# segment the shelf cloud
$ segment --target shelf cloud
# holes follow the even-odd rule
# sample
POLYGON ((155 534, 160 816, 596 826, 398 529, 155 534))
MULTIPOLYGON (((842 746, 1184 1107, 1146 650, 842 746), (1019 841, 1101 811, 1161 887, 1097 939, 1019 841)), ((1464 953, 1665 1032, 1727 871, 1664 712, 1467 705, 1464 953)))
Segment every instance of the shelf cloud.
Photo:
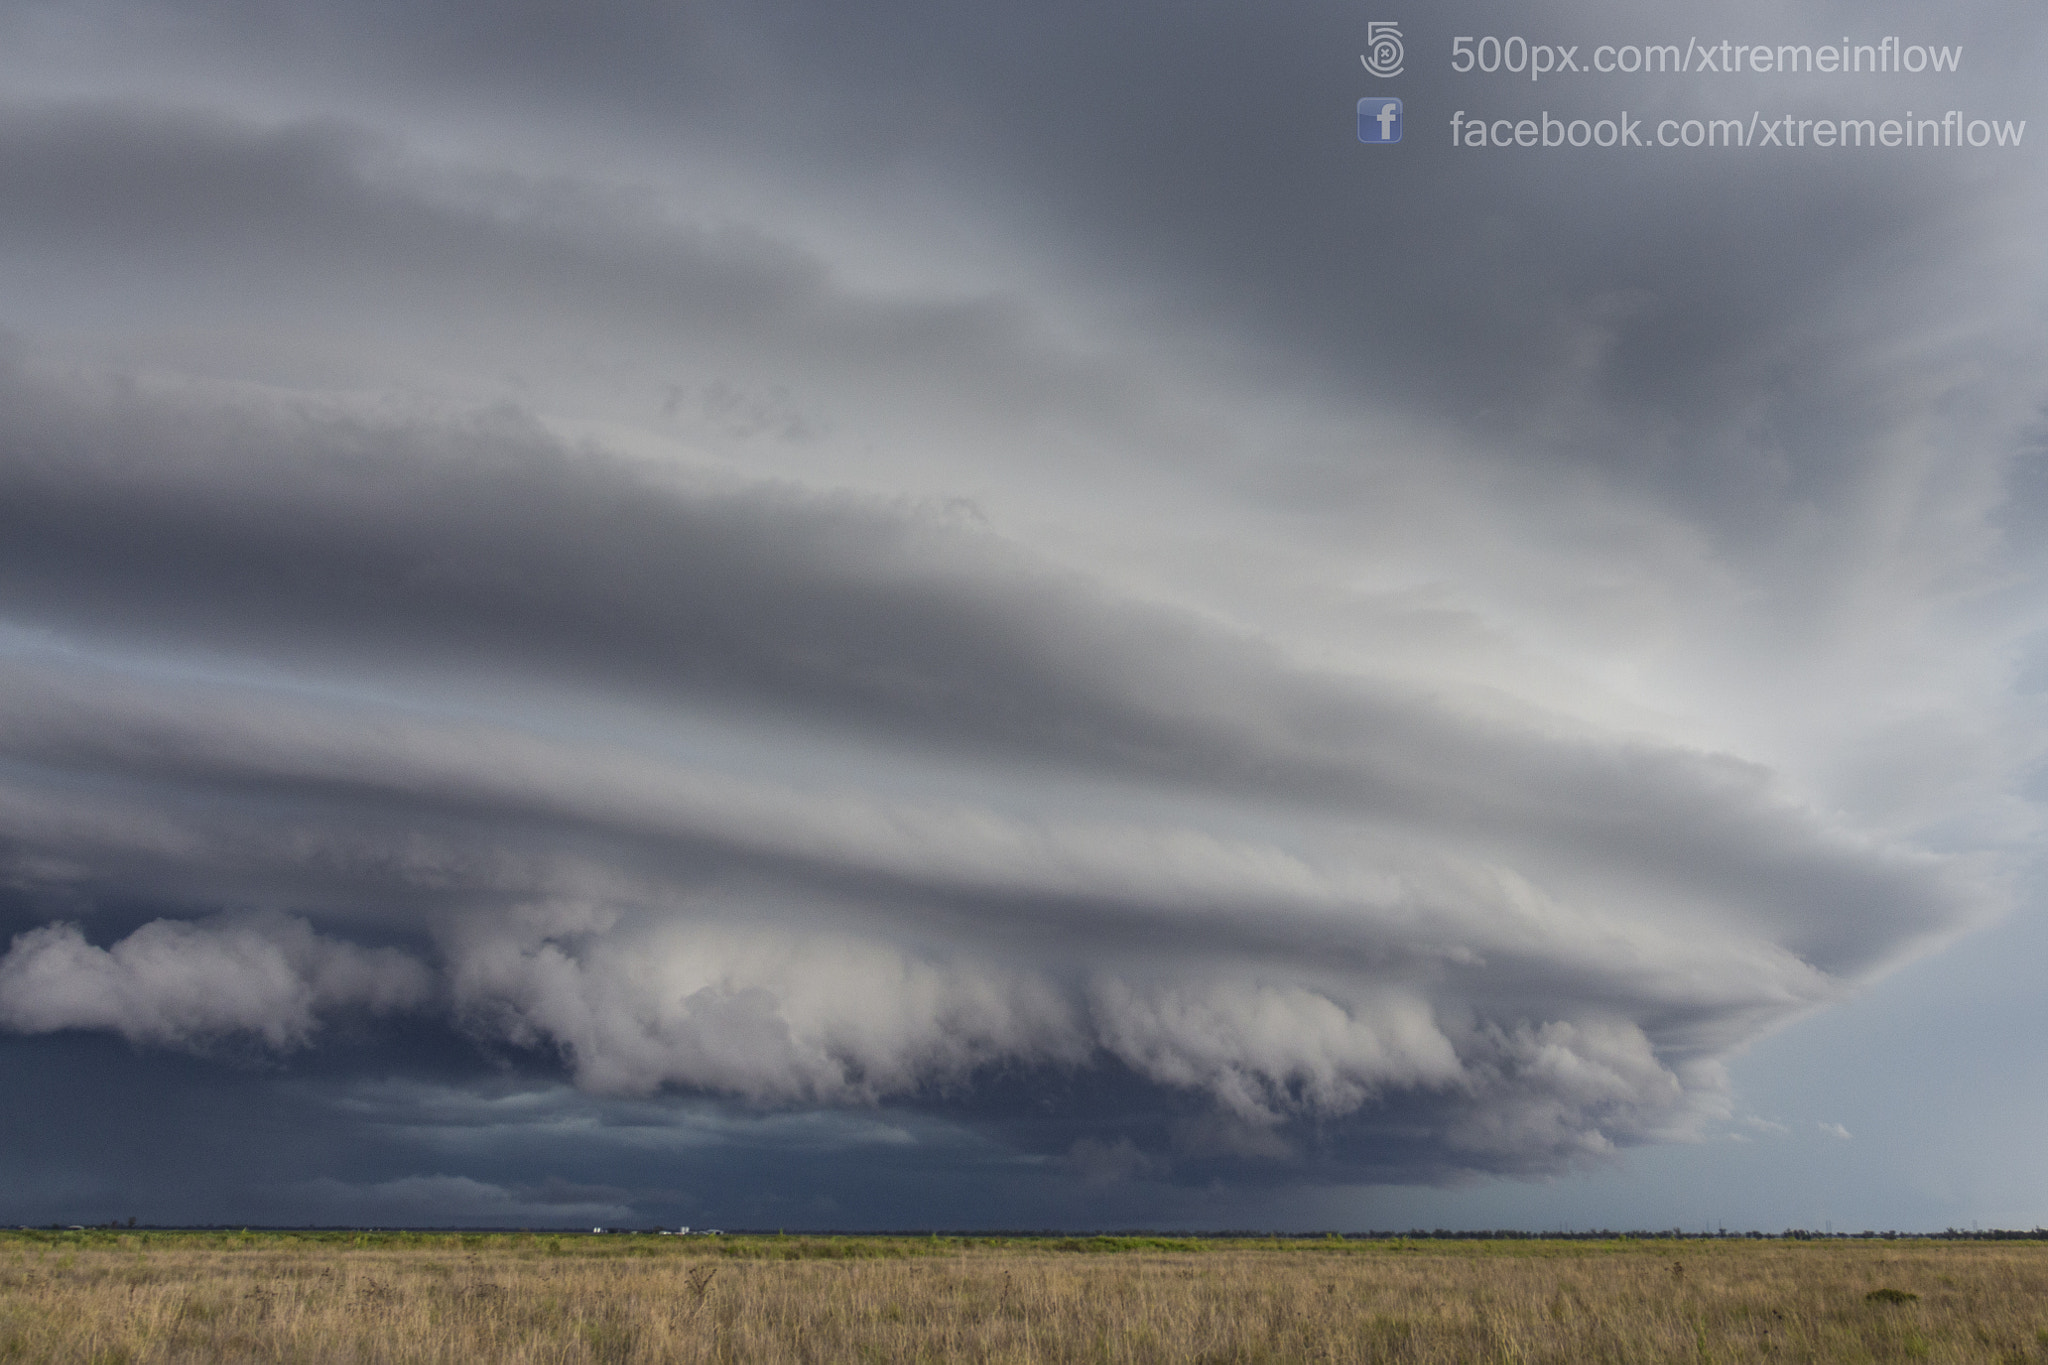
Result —
MULTIPOLYGON (((1155 12, 1164 54, 1078 7, 968 26, 917 3, 858 16, 793 7, 530 6, 50 3, 0 19, 14 84, 0 138, 0 1050, 127 1048, 99 1068, 158 1067, 304 1114, 249 1197, 281 1218, 477 1221, 790 1214, 651 1174, 681 1149, 808 1172, 817 1220, 890 1218, 846 1191, 878 1149, 961 1179, 1003 1171, 984 1223, 1135 1190, 1134 1220, 1191 1192, 1550 1176, 1738 1124, 1731 1056, 2003 913, 2038 818, 2037 545, 2040 341, 2034 183, 1888 162, 1636 164, 1471 162, 1427 146, 1360 150, 1322 107, 1358 81, 1348 19, 1155 12), (1185 82, 1232 96, 1183 109, 1185 82)), ((1415 107, 1457 94, 1415 56, 1415 107)))

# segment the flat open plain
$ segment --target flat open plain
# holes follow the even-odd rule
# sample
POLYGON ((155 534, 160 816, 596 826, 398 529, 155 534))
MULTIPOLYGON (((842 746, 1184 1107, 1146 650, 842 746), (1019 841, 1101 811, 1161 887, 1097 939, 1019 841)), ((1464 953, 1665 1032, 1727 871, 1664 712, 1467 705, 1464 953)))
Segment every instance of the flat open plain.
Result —
POLYGON ((1182 1362, 1327 1361, 1447 1362, 2048 1361, 2048 1242, 1695 1240, 1511 1241, 992 1240, 988 1239, 118 1232, 0 1233, 0 1360, 102 1362, 214 1361, 515 1362, 820 1361, 1182 1362))

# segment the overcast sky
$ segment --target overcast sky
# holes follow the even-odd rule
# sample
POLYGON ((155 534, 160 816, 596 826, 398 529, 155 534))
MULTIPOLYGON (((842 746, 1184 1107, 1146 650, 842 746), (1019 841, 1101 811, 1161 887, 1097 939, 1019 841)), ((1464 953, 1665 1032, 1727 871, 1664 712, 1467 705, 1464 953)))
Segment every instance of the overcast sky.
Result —
POLYGON ((2040 863, 2048 753, 2048 191, 2039 96, 2048 24, 2037 3, 1347 6, 827 4, 796 0, 17 0, 0 36, 0 1220, 763 1227, 1918 1227, 2048 1223, 2047 886, 2040 863), (1786 73, 1731 54, 1848 45, 1904 70, 1786 73), (1529 45, 1582 68, 1671 43, 1686 71, 1530 73, 1529 45), (1365 98, 1404 102, 1398 144, 1360 141, 1365 98), (1371 21, 1400 26, 1402 71, 1367 69, 1371 21))

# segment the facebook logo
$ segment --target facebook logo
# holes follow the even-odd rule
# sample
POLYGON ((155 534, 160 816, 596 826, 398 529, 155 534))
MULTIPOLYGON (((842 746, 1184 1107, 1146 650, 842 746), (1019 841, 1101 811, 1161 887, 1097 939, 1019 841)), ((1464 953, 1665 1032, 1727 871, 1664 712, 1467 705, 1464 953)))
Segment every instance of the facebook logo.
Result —
POLYGON ((1369 97, 1358 101, 1357 112, 1359 141, 1367 143, 1398 143, 1401 139, 1402 102, 1396 97, 1369 97))

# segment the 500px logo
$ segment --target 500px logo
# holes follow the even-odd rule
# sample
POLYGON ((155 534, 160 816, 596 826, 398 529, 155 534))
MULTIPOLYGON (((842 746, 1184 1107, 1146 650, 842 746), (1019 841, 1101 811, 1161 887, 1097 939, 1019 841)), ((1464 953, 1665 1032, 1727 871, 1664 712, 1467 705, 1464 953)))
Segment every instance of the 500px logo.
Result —
POLYGON ((1367 27, 1368 51, 1361 55, 1361 61, 1369 74, 1380 79, 1401 75, 1405 56, 1401 32, 1396 21, 1370 21, 1367 27))

